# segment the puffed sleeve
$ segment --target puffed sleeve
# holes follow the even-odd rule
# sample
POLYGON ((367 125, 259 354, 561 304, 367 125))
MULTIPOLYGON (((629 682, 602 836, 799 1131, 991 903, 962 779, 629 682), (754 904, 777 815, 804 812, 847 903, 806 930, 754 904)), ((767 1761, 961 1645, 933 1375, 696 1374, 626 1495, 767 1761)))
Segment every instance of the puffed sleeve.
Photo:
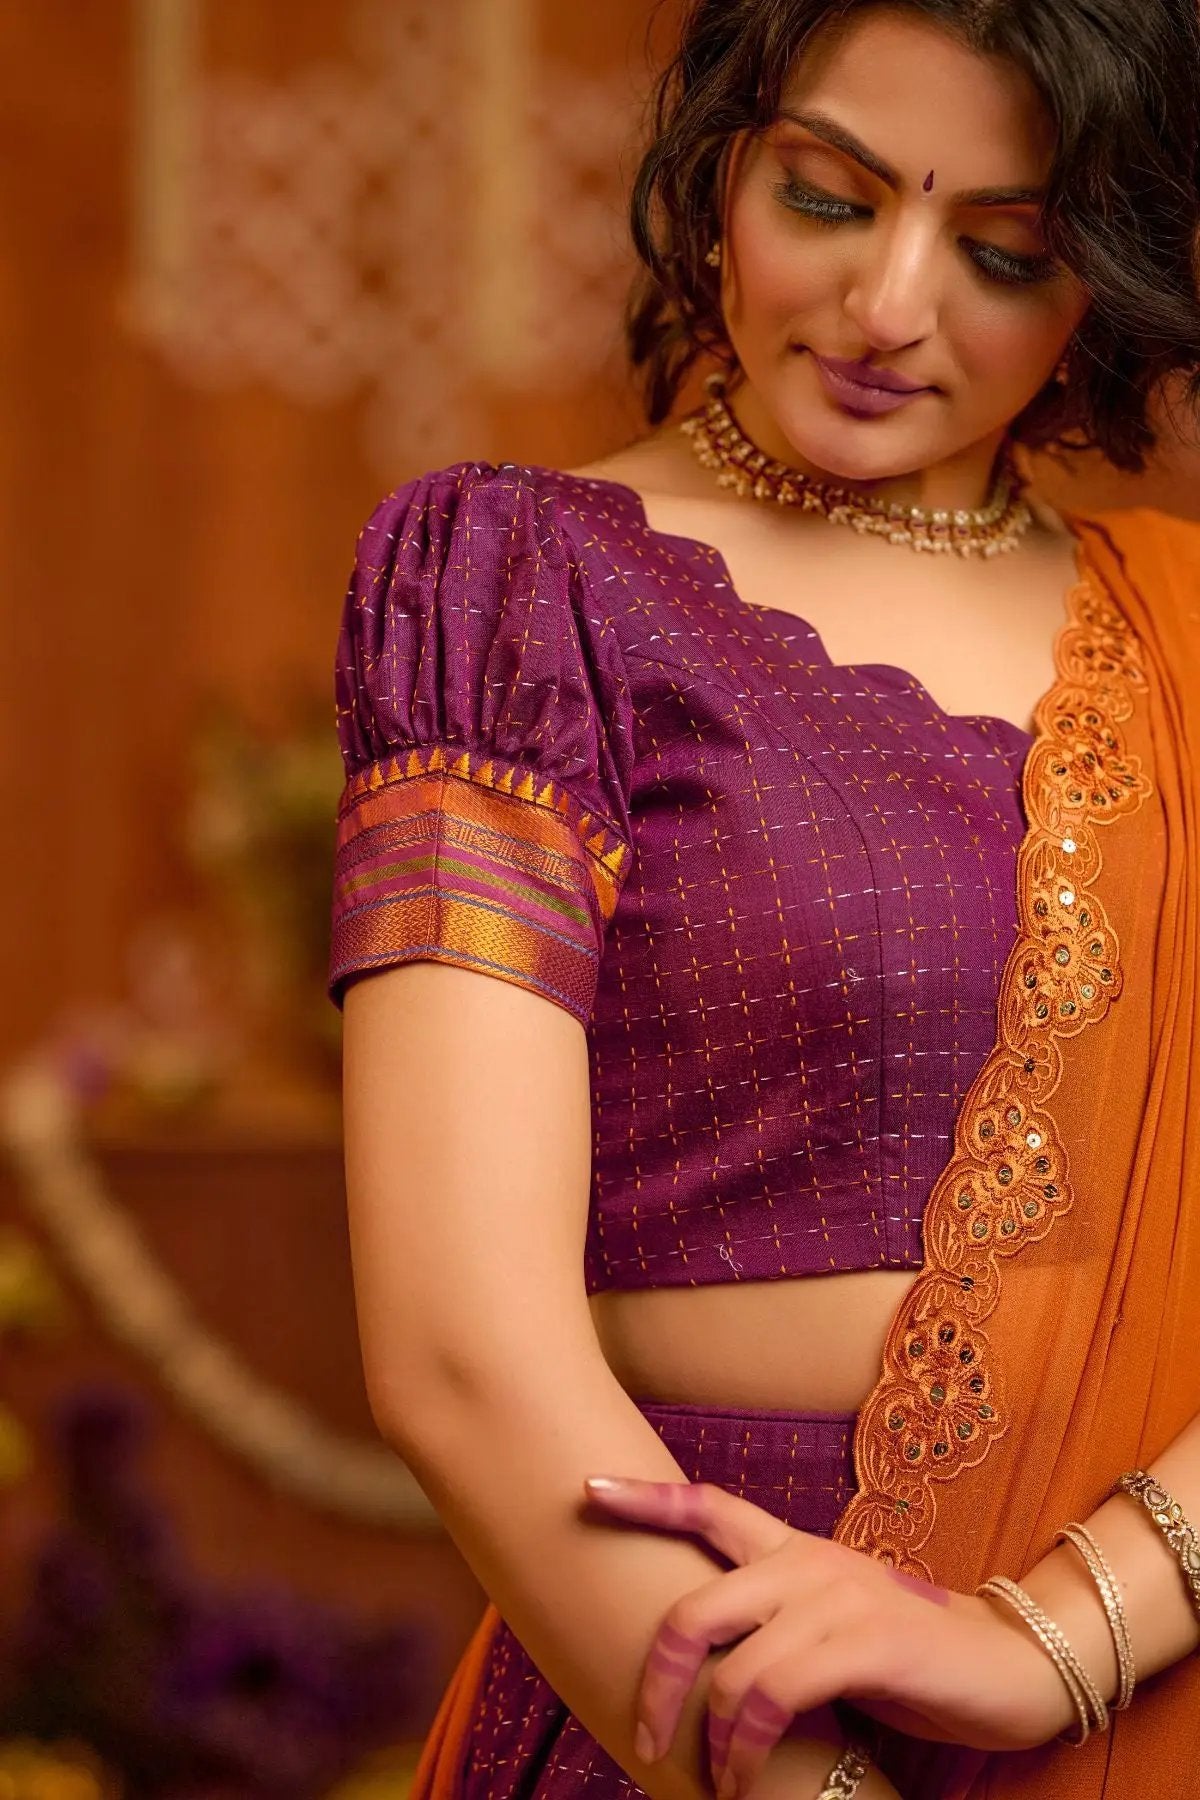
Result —
POLYGON ((386 965, 428 959, 476 970, 543 994, 587 1023, 593 1003, 604 936, 632 861, 629 813, 634 740, 628 686, 619 646, 561 525, 554 497, 518 466, 471 463, 420 476, 380 502, 360 534, 338 639, 335 678, 337 730, 347 778, 337 818, 329 994, 340 1009, 347 980, 386 965))

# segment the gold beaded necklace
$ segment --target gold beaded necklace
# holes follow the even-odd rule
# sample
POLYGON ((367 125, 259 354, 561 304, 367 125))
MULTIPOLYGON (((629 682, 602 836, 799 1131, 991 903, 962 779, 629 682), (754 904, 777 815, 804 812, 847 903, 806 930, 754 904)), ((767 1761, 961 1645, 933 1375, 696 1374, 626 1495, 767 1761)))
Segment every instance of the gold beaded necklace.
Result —
POLYGON ((880 534, 893 544, 908 546, 917 551, 990 556, 1016 550, 1033 520, 1031 510, 1020 496, 1021 481, 1006 450, 1002 453, 988 502, 980 509, 930 510, 889 502, 807 476, 800 470, 768 457, 742 432, 725 399, 725 376, 716 371, 706 378, 707 404, 679 422, 702 466, 718 470, 718 485, 784 505, 793 505, 864 533, 880 534))

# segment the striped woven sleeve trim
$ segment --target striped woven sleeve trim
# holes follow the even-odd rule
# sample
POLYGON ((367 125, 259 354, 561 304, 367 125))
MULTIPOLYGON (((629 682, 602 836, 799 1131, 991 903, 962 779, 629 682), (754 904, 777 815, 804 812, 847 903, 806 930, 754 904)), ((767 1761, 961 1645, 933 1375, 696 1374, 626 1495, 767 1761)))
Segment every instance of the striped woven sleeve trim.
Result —
POLYGON ((365 768, 347 786, 338 812, 329 993, 340 1008, 347 977, 379 966, 429 959, 479 970, 543 994, 587 1022, 593 1004, 604 928, 614 912, 632 854, 626 841, 560 784, 498 757, 436 746, 421 747, 365 768))

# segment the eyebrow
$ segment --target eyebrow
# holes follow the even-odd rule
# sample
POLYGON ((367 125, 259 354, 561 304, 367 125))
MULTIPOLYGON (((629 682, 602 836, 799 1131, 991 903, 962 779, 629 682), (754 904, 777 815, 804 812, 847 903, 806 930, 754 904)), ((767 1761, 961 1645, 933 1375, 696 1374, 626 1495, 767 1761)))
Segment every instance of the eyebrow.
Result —
MULTIPOLYGON (((778 116, 798 125, 856 161, 894 190, 901 186, 901 178, 895 170, 847 129, 827 114, 817 111, 798 112, 780 106, 778 116)), ((1045 188, 1012 186, 961 190, 951 196, 952 203, 958 205, 1001 207, 1019 205, 1039 205, 1045 200, 1045 188)))

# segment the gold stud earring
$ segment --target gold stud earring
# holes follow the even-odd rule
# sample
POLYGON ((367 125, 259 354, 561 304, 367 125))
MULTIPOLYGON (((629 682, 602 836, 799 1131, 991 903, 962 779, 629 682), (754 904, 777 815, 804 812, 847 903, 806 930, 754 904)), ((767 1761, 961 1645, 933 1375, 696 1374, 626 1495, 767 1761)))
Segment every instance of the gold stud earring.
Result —
POLYGON ((1055 369, 1053 380, 1058 385, 1065 385, 1069 377, 1070 360, 1069 353, 1064 353, 1055 369))
POLYGON ((706 254, 704 259, 707 264, 713 267, 720 267, 722 260, 722 246, 721 241, 718 237, 706 254))

